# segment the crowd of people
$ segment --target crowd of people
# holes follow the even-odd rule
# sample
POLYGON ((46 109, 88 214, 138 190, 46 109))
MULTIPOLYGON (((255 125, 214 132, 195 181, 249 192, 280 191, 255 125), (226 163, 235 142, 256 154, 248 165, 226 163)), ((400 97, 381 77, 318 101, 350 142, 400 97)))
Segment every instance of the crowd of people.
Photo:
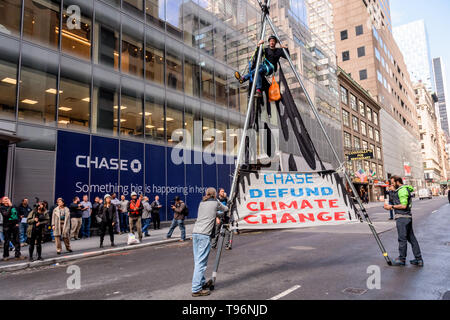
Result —
POLYGON ((152 222, 154 230, 160 229, 160 210, 162 206, 157 195, 151 203, 148 197, 132 192, 130 201, 123 195, 118 199, 116 194, 106 194, 103 198, 95 197, 94 202, 90 202, 87 195, 82 196, 82 202, 78 197, 74 197, 70 203, 59 197, 54 205, 49 206, 48 202, 37 199, 35 204, 31 206, 28 199, 24 199, 17 205, 13 205, 10 199, 5 195, 0 201, 0 244, 3 248, 3 261, 9 260, 10 251, 14 251, 15 259, 25 259, 20 251, 22 247, 29 246, 29 260, 33 261, 35 247, 38 260, 42 260, 42 243, 48 241, 54 241, 57 254, 61 254, 63 241, 67 252, 72 252, 71 242, 85 238, 90 238, 94 225, 99 232, 100 238, 100 247, 103 247, 104 237, 108 231, 111 246, 115 246, 114 241, 114 234, 130 233, 137 233, 140 241, 145 237, 150 236, 149 230, 152 222))
MULTIPOLYGON (((123 195, 118 198, 116 193, 106 194, 103 198, 95 197, 93 203, 89 201, 88 195, 84 195, 81 200, 76 195, 69 204, 64 198, 58 198, 55 204, 50 207, 47 201, 40 201, 36 197, 36 203, 31 206, 28 199, 24 199, 17 205, 13 205, 10 199, 5 195, 0 201, 0 245, 3 249, 3 260, 7 261, 12 250, 16 259, 25 259, 21 252, 21 248, 28 246, 29 252, 29 260, 33 262, 36 248, 37 260, 43 260, 42 253, 42 243, 54 241, 57 254, 61 254, 63 242, 67 252, 72 252, 71 242, 91 237, 92 231, 97 230, 99 237, 99 247, 103 248, 105 235, 109 235, 110 245, 115 247, 114 235, 128 233, 135 234, 140 243, 144 237, 149 237, 151 226, 155 230, 161 229, 160 222, 160 212, 162 205, 157 194, 152 201, 147 197, 133 192, 129 200, 123 195)), ((188 214, 188 207, 177 195, 171 205, 174 217, 165 239, 170 239, 177 226, 181 232, 181 241, 186 241, 186 231, 184 221, 188 214)), ((227 222, 226 218, 217 219, 215 229, 217 236, 212 238, 213 248, 216 244, 221 223, 227 222)), ((227 200, 224 189, 221 189, 219 194, 222 203, 226 204, 227 200)), ((226 249, 230 249, 228 240, 226 249)))

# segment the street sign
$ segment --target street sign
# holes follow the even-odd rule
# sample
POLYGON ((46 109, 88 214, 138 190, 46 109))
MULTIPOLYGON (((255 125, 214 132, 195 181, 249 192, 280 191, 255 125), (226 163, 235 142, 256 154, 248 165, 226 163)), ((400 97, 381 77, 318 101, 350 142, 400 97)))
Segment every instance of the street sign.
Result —
POLYGON ((359 160, 372 159, 374 158, 373 151, 369 150, 361 150, 359 151, 353 151, 348 153, 347 155, 348 161, 354 161, 359 160))

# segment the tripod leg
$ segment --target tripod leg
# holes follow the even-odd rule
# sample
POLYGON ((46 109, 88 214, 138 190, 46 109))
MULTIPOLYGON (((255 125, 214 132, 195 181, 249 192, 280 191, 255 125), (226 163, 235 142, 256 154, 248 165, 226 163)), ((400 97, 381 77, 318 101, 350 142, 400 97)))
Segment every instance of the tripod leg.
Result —
POLYGON ((223 224, 222 224, 220 229, 220 233, 218 243, 218 248, 215 260, 215 262, 212 275, 212 285, 210 286, 210 290, 214 290, 216 279, 218 269, 222 252, 223 248, 224 239, 225 233, 225 228, 223 224))

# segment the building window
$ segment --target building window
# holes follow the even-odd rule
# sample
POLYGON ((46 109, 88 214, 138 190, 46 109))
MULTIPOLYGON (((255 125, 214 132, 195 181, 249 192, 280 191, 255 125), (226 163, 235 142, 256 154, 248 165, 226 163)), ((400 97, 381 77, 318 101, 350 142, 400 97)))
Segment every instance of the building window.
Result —
POLYGON ((348 91, 345 87, 341 86, 341 102, 347 105, 348 103, 348 91))
POLYGON ((350 60, 350 55, 349 51, 345 51, 343 52, 342 53, 342 61, 346 61, 350 60))
POLYGON ((183 14, 182 10, 183 0, 166 0, 166 28, 167 32, 181 39, 183 38, 183 30, 182 32, 183 24, 183 14))
POLYGON ((38 51, 31 52, 24 48, 27 52, 23 54, 20 81, 19 116, 18 120, 28 122, 54 126, 56 119, 56 112, 57 84, 57 67, 53 62, 58 59, 56 55, 52 55, 48 54, 45 58, 48 63, 44 62, 36 63, 34 55, 42 55, 46 53, 38 51))
POLYGON ((182 75, 183 69, 181 57, 183 56, 182 49, 182 45, 173 40, 167 41, 170 38, 166 38, 166 82, 168 87, 176 90, 183 91, 183 79, 182 75))
POLYGON ((25 0, 25 4, 23 30, 23 35, 26 40, 33 41, 48 47, 58 48, 59 31, 60 3, 59 1, 44 0, 41 1, 25 0))
POLYGON ((366 109, 367 117, 367 118, 371 123, 372 121, 372 111, 368 106, 366 109))
POLYGON ((159 84, 164 84, 164 44, 162 39, 159 37, 164 36, 155 30, 149 30, 148 28, 146 35, 145 68, 146 66, 145 75, 146 73, 145 79, 155 82, 159 84))
POLYGON ((90 105, 91 97, 90 93, 91 83, 91 68, 89 64, 85 64, 65 58, 62 58, 61 65, 61 71, 58 112, 58 127, 85 131, 89 131, 90 117, 90 105), (80 72, 73 72, 73 65, 80 72))
POLYGON ((354 137, 354 146, 355 150, 359 150, 361 146, 360 143, 360 139, 358 137, 354 137))
POLYGON ((361 122, 361 133, 365 136, 367 135, 367 131, 365 130, 367 130, 366 123, 362 121, 361 122))
POLYGON ((200 97, 200 81, 201 83, 200 74, 200 67, 198 62, 198 58, 192 53, 190 51, 186 51, 185 54, 184 70, 185 88, 185 93, 191 96, 200 97))
MULTIPOLYGON (((96 15, 96 21, 94 29, 95 39, 97 39, 94 43, 94 62, 118 70, 119 66, 119 36, 120 28, 117 24, 117 21, 120 21, 120 14, 116 11, 109 13, 112 15, 96 15)), ((100 2, 98 6, 103 6, 100 2)))
POLYGON ((347 110, 342 110, 343 120, 343 124, 348 127, 350 126, 350 117, 349 112, 345 111, 347 110))
POLYGON ((368 130, 369 136, 370 139, 374 139, 373 128, 370 126, 368 126, 368 130))
POLYGON ((359 73, 360 80, 366 80, 367 78, 367 71, 365 68, 364 70, 360 70, 359 73))
POLYGON ((214 68, 212 63, 203 63, 201 74, 202 96, 203 99, 209 100, 214 103, 214 68))
POLYGON ((380 61, 381 61, 381 57, 379 52, 377 48, 375 47, 374 46, 375 54, 376 58, 380 61))
POLYGON ((368 142, 363 140, 362 143, 363 150, 368 150, 368 142))
POLYGON ((348 149, 351 149, 351 135, 349 133, 345 132, 344 133, 344 147, 348 149))
POLYGON ((374 124, 378 126, 378 114, 375 112, 373 112, 373 120, 374 124))
POLYGON ((344 40, 348 39, 348 31, 346 30, 343 31, 342 30, 340 34, 341 40, 344 40))
POLYGON ((360 26, 356 26, 355 29, 356 36, 362 35, 363 33, 363 25, 358 25, 360 26))
POLYGON ((161 28, 164 28, 165 22, 164 23, 165 18, 164 1, 156 0, 146 0, 146 21, 149 22, 154 25, 161 28))
POLYGON ((227 106, 227 91, 228 93, 227 86, 227 74, 225 68, 221 66, 223 65, 217 64, 215 66, 215 90, 216 104, 224 106, 227 106))
POLYGON ((380 138, 379 131, 375 129, 375 140, 376 142, 380 142, 380 138))
POLYGON ((122 72, 126 73, 142 78, 143 76, 143 53, 144 55, 143 46, 143 29, 140 29, 137 25, 134 29, 134 27, 126 27, 123 23, 122 44, 121 67, 122 72))
POLYGON ((359 101, 359 109, 361 116, 365 117, 365 106, 363 102, 361 101, 359 101))
POLYGON ((358 132, 359 130, 358 122, 359 122, 358 118, 355 116, 352 117, 353 129, 354 131, 358 132))
POLYGON ((376 156, 375 150, 375 146, 372 144, 370 144, 370 151, 372 151, 373 155, 376 156))
POLYGON ((364 171, 367 173, 365 174, 369 174, 370 168, 370 162, 365 160, 364 163, 364 171))
POLYGON ((383 84, 383 78, 382 74, 378 69, 377 72, 377 78, 380 83, 383 84))
POLYGON ((16 112, 16 98, 17 76, 17 68, 19 53, 19 46, 18 42, 12 42, 11 40, 11 45, 7 46, 9 50, 13 51, 14 54, 2 57, 0 59, 0 119, 14 120, 16 112))
POLYGON ((383 179, 384 175, 383 173, 383 169, 382 165, 378 165, 378 173, 377 173, 379 178, 383 179))
MULTIPOLYGON (((67 14, 63 14, 62 28, 61 47, 63 52, 88 60, 91 58, 91 47, 92 43, 91 41, 92 19, 92 12, 86 10, 81 10, 81 18, 78 22, 80 27, 76 26, 77 21, 68 21, 69 17, 67 14), (69 29, 68 25, 75 27, 70 29, 69 29)), ((68 6, 75 4, 78 2, 73 0, 69 1, 64 1, 65 13, 68 6)))
MULTIPOLYGON (((202 128, 203 134, 204 136, 207 130, 215 129, 214 120, 212 119, 208 119, 204 117, 202 120, 202 128)), ((216 135, 210 135, 210 137, 205 137, 203 141, 203 149, 204 149, 209 145, 214 142, 215 136, 216 135)), ((210 133, 211 133, 211 131, 207 132, 210 133)))
POLYGON ((17 36, 20 32, 21 10, 21 1, 7 0, 0 0, 0 19, 2 27, 0 29, 0 33, 12 34, 17 36))
MULTIPOLYGON (((143 138, 143 118, 144 120, 143 111, 143 103, 142 99, 143 97, 141 93, 133 90, 127 89, 122 88, 121 102, 121 106, 119 116, 120 118, 120 135, 123 136, 137 138, 143 138)), ((113 119, 117 122, 119 121, 118 119, 113 119)))
POLYGON ((113 121, 119 118, 118 98, 119 86, 119 78, 112 78, 114 76, 111 74, 111 78, 108 82, 100 79, 96 79, 94 74, 94 87, 92 109, 92 132, 110 135, 117 136, 119 120, 113 121))
POLYGON ((365 46, 361 47, 360 46, 357 50, 358 57, 362 57, 365 56, 365 46))
POLYGON ((159 98, 152 96, 146 96, 145 107, 144 119, 145 131, 145 135, 147 140, 160 141, 164 141, 165 136, 164 117, 164 102, 163 97, 159 98))
POLYGON ((381 152, 381 148, 379 147, 376 148, 377 152, 377 159, 381 160, 382 158, 381 152))
POLYGON ((354 95, 350 93, 350 105, 353 110, 357 112, 358 111, 357 107, 357 103, 356 96, 354 96, 354 95))
POLYGON ((183 110, 184 108, 182 103, 176 102, 168 102, 166 112, 166 122, 167 140, 169 145, 177 143, 183 139, 173 141, 172 136, 182 136, 183 132, 180 130, 184 128, 183 125, 183 110))

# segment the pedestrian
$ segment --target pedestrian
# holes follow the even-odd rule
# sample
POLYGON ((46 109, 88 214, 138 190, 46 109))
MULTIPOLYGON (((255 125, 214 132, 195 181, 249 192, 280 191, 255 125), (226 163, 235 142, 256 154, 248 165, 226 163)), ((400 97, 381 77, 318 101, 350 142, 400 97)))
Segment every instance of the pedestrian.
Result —
POLYGON ((19 206, 17 206, 17 209, 20 221, 20 240, 21 246, 26 246, 27 244, 27 231, 28 227, 27 218, 29 214, 32 210, 30 206, 29 207, 29 202, 27 198, 24 198, 21 202, 19 206))
POLYGON ((111 202, 112 198, 108 193, 104 197, 104 203, 101 208, 100 219, 101 217, 100 238, 100 248, 103 248, 103 243, 106 232, 106 228, 108 228, 110 239, 111 246, 113 247, 115 246, 114 241, 114 227, 116 223, 116 216, 118 215, 117 211, 117 207, 111 202))
POLYGON ((448 200, 450 204, 450 188, 448 191, 448 200))
MULTIPOLYGON (((287 58, 284 53, 283 48, 285 48, 288 54, 290 54, 288 48, 287 50, 287 45, 282 45, 281 49, 276 47, 278 39, 273 35, 268 38, 269 47, 263 49, 260 66, 258 71, 259 75, 257 80, 256 87, 255 97, 262 97, 263 77, 271 75, 277 71, 277 67, 280 57, 287 58)), ((251 72, 244 76, 241 76, 239 72, 235 72, 235 76, 241 84, 249 80, 252 82, 255 75, 256 61, 257 54, 256 56, 257 48, 254 55, 251 68, 251 72)), ((261 40, 257 46, 259 47, 264 44, 264 40, 261 40)))
POLYGON ((52 219, 52 226, 53 232, 55 239, 55 243, 58 256, 62 249, 61 240, 63 240, 65 247, 68 252, 73 252, 71 249, 70 243, 71 227, 70 229, 71 222, 70 211, 68 207, 66 207, 65 202, 62 198, 58 198, 56 202, 58 206, 53 210, 52 219))
POLYGON ((159 197, 160 196, 156 195, 153 202, 151 204, 151 217, 153 224, 154 230, 159 229, 160 229, 160 216, 159 212, 162 207, 161 203, 159 201, 159 197))
MULTIPOLYGON (((219 239, 221 226, 224 224, 228 224, 230 220, 228 215, 224 212, 219 212, 220 216, 220 219, 217 219, 218 223, 215 224, 215 228, 213 230, 213 236, 211 239, 211 248, 214 249, 217 247, 218 239, 219 239)), ((225 206, 227 205, 228 199, 226 195, 225 191, 222 187, 220 190, 219 188, 219 195, 218 200, 225 206)), ((230 234, 229 230, 225 230, 225 249, 228 250, 230 249, 230 234)))
POLYGON ((35 208, 31 211, 27 218, 28 227, 27 232, 27 236, 29 240, 29 260, 33 261, 34 248, 36 244, 38 260, 42 260, 42 243, 44 230, 46 226, 49 222, 49 216, 47 208, 43 202, 39 202, 35 208))
POLYGON ((393 195, 393 205, 389 205, 385 204, 384 207, 386 210, 390 210, 394 209, 397 229, 398 233, 399 251, 399 257, 394 262, 394 266, 405 266, 407 253, 407 241, 411 244, 413 253, 416 259, 410 260, 410 264, 422 267, 424 265, 419 245, 413 231, 412 216, 411 207, 412 209, 412 199, 411 194, 414 190, 412 186, 407 185, 403 185, 403 179, 398 176, 393 176, 391 179, 391 184, 395 187, 395 191, 393 195))
POLYGON ((20 221, 17 209, 13 206, 9 198, 5 196, 0 207, 0 211, 3 218, 3 231, 5 239, 3 249, 3 260, 6 261, 9 259, 9 244, 11 241, 15 249, 15 258, 22 259, 20 248, 20 230, 19 225, 20 221))
MULTIPOLYGON (((111 196, 111 203, 116 206, 116 209, 118 213, 119 211, 120 201, 117 197, 117 195, 116 193, 112 193, 111 196)), ((117 215, 114 227, 116 233, 120 235, 121 233, 120 229, 120 225, 119 216, 117 215)))
POLYGON ((150 235, 148 231, 151 221, 151 207, 149 203, 149 198, 145 196, 142 200, 143 209, 142 218, 142 225, 143 223, 142 229, 142 233, 143 233, 145 237, 149 237, 150 235))
POLYGON ((47 201, 42 201, 42 202, 45 208, 48 213, 48 219, 49 217, 47 224, 43 227, 44 229, 44 233, 42 242, 44 243, 46 242, 50 242, 54 241, 53 231, 51 225, 52 214, 53 210, 56 206, 57 205, 52 205, 52 210, 49 209, 49 205, 47 201))
POLYGON ((193 233, 193 243, 194 269, 192 281, 192 297, 205 296, 210 294, 209 288, 212 286, 212 280, 205 281, 205 273, 207 266, 208 259, 211 247, 210 239, 214 226, 215 221, 219 219, 229 208, 216 199, 216 190, 213 188, 208 188, 198 208, 198 217, 194 226, 193 233))
POLYGON ((138 199, 136 192, 132 192, 131 195, 131 200, 129 201, 127 209, 129 218, 129 224, 130 232, 133 233, 137 231, 138 233, 139 241, 142 241, 142 216, 143 206, 141 198, 138 199))
POLYGON ((82 219, 81 236, 84 238, 89 238, 90 236, 91 216, 92 208, 92 204, 88 199, 88 195, 84 195, 83 197, 83 201, 81 202, 82 210, 82 219))
POLYGON ((92 204, 92 208, 91 219, 92 217, 91 221, 92 223, 93 221, 96 226, 100 227, 100 223, 97 222, 97 217, 101 216, 100 215, 100 208, 102 204, 102 202, 98 196, 97 195, 94 199, 94 203, 92 204))
MULTIPOLYGON (((388 203, 389 205, 393 205, 394 204, 393 202, 395 190, 395 187, 391 182, 388 187, 387 196, 388 194, 388 203)), ((389 220, 393 220, 394 218, 394 210, 392 209, 388 211, 390 211, 390 216, 389 220)))
POLYGON ((82 205, 81 207, 79 196, 78 198, 77 196, 73 198, 73 202, 71 203, 69 207, 71 223, 71 230, 70 235, 72 240, 79 240, 79 234, 81 229, 82 221, 82 205))
POLYGON ((181 233, 181 237, 180 242, 184 242, 186 240, 185 237, 185 233, 186 233, 184 224, 185 214, 184 214, 186 206, 184 202, 181 200, 179 196, 176 196, 174 200, 174 204, 170 207, 174 212, 174 217, 172 221, 172 223, 168 232, 166 236, 166 240, 167 239, 171 238, 173 232, 176 227, 179 226, 181 233))
POLYGON ((120 231, 123 233, 125 233, 129 231, 128 226, 128 210, 127 212, 128 202, 130 201, 126 200, 126 199, 125 195, 121 195, 121 200, 119 206, 119 213, 120 231))

